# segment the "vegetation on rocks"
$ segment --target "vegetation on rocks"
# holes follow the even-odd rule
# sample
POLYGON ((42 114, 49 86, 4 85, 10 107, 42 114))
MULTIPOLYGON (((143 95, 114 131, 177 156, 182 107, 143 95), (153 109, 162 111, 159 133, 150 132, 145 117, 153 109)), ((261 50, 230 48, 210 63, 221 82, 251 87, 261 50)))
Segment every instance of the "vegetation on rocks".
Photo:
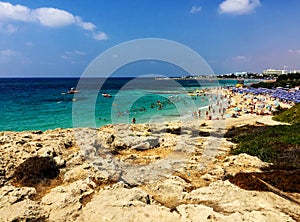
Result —
POLYGON ((299 157, 300 159, 300 124, 291 125, 267 126, 249 126, 249 125, 237 128, 233 128, 226 133, 225 137, 231 137, 231 141, 238 144, 236 148, 231 150, 231 153, 234 154, 247 153, 247 154, 259 157, 261 160, 274 163, 275 166, 279 168, 300 168, 299 157))
POLYGON ((59 174, 59 169, 52 157, 44 157, 34 156, 36 157, 31 157, 27 159, 17 167, 15 171, 13 176, 15 180, 15 182, 20 184, 21 185, 26 186, 30 186, 34 187, 41 182, 45 180, 48 180, 56 178, 59 174))
POLYGON ((300 157, 300 104, 298 104, 287 110, 280 110, 273 118, 274 120, 289 123, 292 125, 284 125, 270 126, 260 125, 252 126, 248 125, 230 129, 225 135, 225 137, 230 138, 231 141, 238 144, 236 148, 231 150, 232 154, 246 153, 257 157, 264 161, 273 163, 273 167, 280 169, 299 169, 300 165, 299 161, 300 157))
POLYGON ((284 122, 292 124, 300 124, 300 103, 287 110, 282 110, 277 113, 273 118, 273 119, 277 121, 284 122))

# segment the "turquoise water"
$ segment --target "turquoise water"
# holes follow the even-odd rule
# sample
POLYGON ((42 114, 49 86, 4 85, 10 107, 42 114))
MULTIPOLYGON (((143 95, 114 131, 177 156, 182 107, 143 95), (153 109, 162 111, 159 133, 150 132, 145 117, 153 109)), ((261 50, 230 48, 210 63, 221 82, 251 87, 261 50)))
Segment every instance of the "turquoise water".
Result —
POLYGON ((12 131, 35 130, 45 130, 59 128, 70 128, 76 126, 97 127, 111 123, 127 123, 131 122, 132 118, 136 118, 136 123, 155 122, 159 122, 167 120, 177 120, 181 117, 186 117, 190 116, 200 107, 208 105, 208 99, 205 95, 194 97, 188 96, 187 93, 194 90, 212 87, 235 85, 236 80, 204 81, 182 80, 175 82, 174 80, 136 79, 124 78, 120 79, 98 80, 90 79, 81 81, 78 87, 79 79, 72 78, 66 79, 61 78, 43 79, 20 79, 0 79, 0 112, 1 116, 0 123, 0 131, 12 130, 12 131), (72 87, 77 87, 81 88, 79 94, 67 94, 66 92, 72 87), (113 97, 107 98, 103 97, 101 93, 109 93, 113 97))

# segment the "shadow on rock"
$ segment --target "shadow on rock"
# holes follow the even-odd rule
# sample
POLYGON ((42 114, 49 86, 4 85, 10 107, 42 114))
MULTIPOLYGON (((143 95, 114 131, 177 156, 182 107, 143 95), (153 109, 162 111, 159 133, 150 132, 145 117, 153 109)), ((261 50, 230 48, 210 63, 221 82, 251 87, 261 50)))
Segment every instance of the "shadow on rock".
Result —
POLYGON ((300 193, 300 183, 299 185, 300 177, 300 170, 291 171, 275 170, 277 171, 265 172, 256 172, 242 173, 238 173, 233 177, 229 179, 230 182, 244 189, 249 190, 265 191, 269 191, 269 187, 259 181, 257 178, 264 181, 268 184, 269 184, 278 189, 285 192, 291 192, 300 193))

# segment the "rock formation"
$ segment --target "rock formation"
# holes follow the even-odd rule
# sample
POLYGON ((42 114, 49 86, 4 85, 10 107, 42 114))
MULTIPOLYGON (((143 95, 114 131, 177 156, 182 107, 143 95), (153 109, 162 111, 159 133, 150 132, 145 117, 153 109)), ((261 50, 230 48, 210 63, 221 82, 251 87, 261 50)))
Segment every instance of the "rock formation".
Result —
MULTIPOLYGON (((300 208, 299 204, 267 190, 256 190, 247 185, 246 181, 260 182, 249 177, 253 176, 260 177, 261 168, 269 165, 256 158, 245 154, 234 156, 228 154, 233 144, 221 137, 225 129, 218 125, 205 125, 201 126, 191 123, 175 123, 120 125, 108 125, 98 129, 59 129, 46 131, 16 132, 0 132, 0 221, 191 221, 300 221, 300 208), (237 175, 251 172, 256 174, 237 175)), ((284 190, 295 199, 300 199, 299 190, 284 190)))

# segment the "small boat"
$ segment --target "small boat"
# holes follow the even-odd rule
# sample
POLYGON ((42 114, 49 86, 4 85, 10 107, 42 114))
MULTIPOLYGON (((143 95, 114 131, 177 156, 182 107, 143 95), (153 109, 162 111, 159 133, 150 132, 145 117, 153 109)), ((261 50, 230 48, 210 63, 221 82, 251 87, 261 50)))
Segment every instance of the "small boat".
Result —
POLYGON ((72 94, 79 93, 79 91, 72 87, 68 92, 68 94, 72 94))
POLYGON ((106 98, 108 98, 112 97, 110 94, 104 93, 101 95, 106 98))

